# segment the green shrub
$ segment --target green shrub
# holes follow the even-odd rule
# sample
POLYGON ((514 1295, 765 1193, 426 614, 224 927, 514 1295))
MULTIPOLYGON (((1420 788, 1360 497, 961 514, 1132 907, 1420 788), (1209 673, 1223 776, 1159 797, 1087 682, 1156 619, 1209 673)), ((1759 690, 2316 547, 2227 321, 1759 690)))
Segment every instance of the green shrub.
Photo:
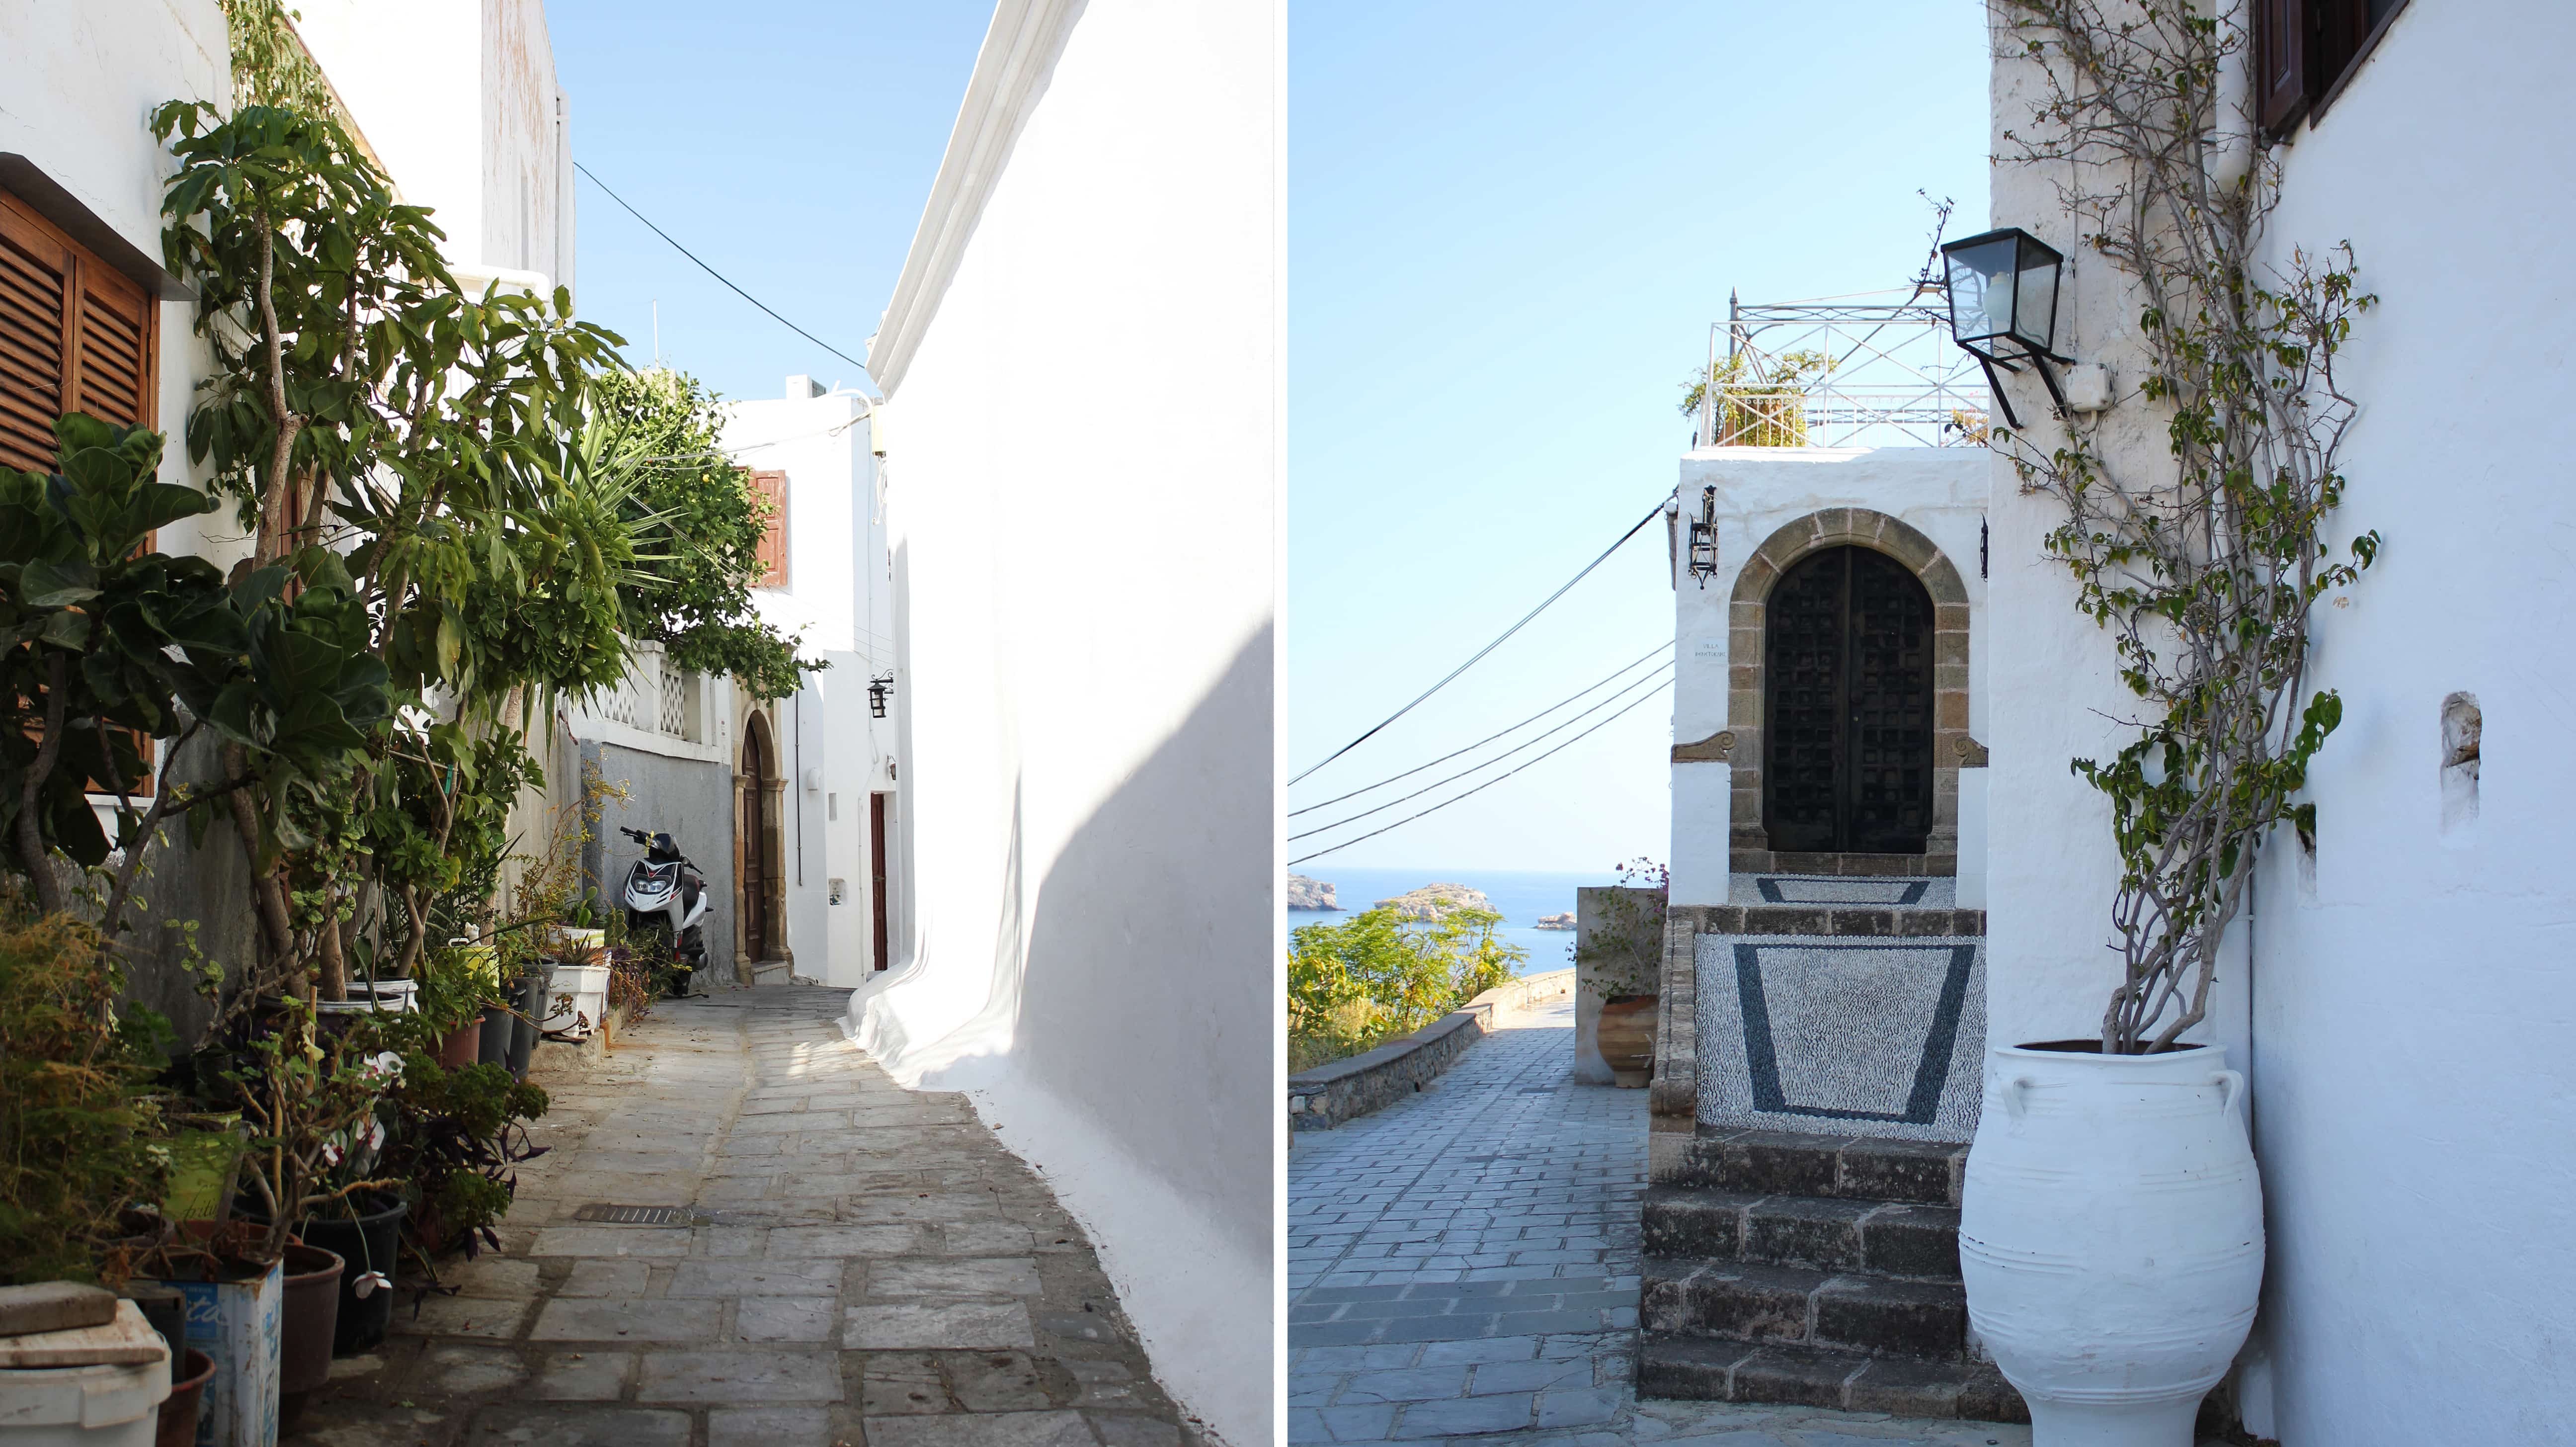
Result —
POLYGON ((169 1162, 153 1144, 160 1127, 157 1113, 141 1093, 162 1060, 156 1046, 168 1027, 148 1011, 115 1008, 121 977, 92 927, 63 914, 31 919, 17 911, 0 919, 0 1285, 60 1280, 94 1281, 123 1205, 158 1201, 169 1162))
POLYGON ((1509 981, 1527 953, 1494 937, 1502 916, 1487 910, 1449 908, 1430 921, 1408 919, 1393 909, 1371 909, 1339 923, 1302 926, 1292 932, 1288 1002, 1291 1072, 1360 1053, 1425 1026, 1485 990, 1509 981))

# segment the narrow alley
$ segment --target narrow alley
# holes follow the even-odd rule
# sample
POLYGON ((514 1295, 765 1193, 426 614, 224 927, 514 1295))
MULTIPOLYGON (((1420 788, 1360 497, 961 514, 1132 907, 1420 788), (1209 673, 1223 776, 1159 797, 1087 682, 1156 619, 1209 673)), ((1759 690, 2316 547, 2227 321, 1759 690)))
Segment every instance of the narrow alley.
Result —
POLYGON ((1452 1440, 1509 1442, 1514 1447, 1609 1447, 1638 1441, 1735 1447, 2027 1447, 2030 1429, 1783 1406, 1636 1400, 1631 1386, 1642 1259, 1638 1216, 1646 1179, 1647 1093, 1571 1082, 1574 1002, 1562 1000, 1498 1019, 1498 1028, 1428 1090, 1369 1117, 1296 1138, 1289 1171, 1289 1439, 1298 1443, 1452 1440))
POLYGON ((536 1139, 551 1150, 523 1167, 501 1250, 446 1271, 458 1294, 399 1303, 393 1335, 378 1353, 335 1362, 332 1380, 282 1440, 312 1447, 835 1447, 983 1447, 1177 1447, 1200 1440, 1160 1389, 1088 1241, 1036 1174, 1001 1147, 960 1094, 905 1091, 841 1034, 845 990, 777 985, 660 1004, 603 1053, 544 1062, 533 1076, 553 1097, 536 1139))

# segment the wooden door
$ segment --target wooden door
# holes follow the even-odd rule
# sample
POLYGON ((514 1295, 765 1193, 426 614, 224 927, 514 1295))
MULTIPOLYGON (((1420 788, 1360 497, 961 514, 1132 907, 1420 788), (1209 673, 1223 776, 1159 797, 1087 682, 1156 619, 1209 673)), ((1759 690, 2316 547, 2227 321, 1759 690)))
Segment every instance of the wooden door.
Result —
POLYGON ((1923 853, 1931 826, 1933 745, 1932 604, 1920 582, 1899 563, 1870 549, 1849 546, 1823 550, 1792 567, 1771 593, 1766 616, 1765 823, 1775 852, 1923 853))
POLYGON ((889 949, 889 919, 887 845, 887 819, 889 795, 881 792, 871 792, 869 813, 870 891, 872 921, 873 969, 881 971, 888 967, 889 949))
POLYGON ((741 902, 746 947, 752 963, 767 961, 771 954, 771 923, 768 910, 772 864, 769 855, 768 785, 769 765, 761 730, 755 728, 747 732, 743 764, 743 832, 741 902))

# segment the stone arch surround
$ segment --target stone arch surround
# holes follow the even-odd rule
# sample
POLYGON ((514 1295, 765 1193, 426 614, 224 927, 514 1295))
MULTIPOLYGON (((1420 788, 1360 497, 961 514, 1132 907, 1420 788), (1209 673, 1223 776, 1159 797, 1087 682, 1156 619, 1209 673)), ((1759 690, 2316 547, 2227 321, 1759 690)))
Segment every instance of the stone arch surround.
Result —
POLYGON ((1958 570, 1925 534, 1894 517, 1861 507, 1825 509, 1785 524, 1753 551, 1738 574, 1730 600, 1726 733, 1731 734, 1730 868, 1737 872, 1912 873, 1953 876, 1957 871, 1959 770, 1975 747, 1969 735, 1970 602, 1958 570), (1800 558, 1842 544, 1867 547, 1903 563, 1924 586, 1934 606, 1934 733, 1933 826, 1919 862, 1911 856, 1782 854, 1772 851, 1763 819, 1767 599, 1777 582, 1800 558))

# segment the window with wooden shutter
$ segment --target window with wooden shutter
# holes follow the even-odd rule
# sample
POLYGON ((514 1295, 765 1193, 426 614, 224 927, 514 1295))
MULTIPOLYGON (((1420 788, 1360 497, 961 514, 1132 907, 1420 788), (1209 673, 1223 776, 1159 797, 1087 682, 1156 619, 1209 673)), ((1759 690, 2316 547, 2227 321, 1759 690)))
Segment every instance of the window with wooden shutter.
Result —
MULTIPOLYGON (((81 412, 122 426, 155 425, 157 382, 157 306, 142 287, 71 238, 6 189, 0 189, 0 466, 43 472, 53 470, 57 448, 52 425, 65 412, 81 412)), ((128 794, 149 795, 157 756, 153 740, 132 733, 145 772, 139 780, 126 780, 128 794)), ((90 780, 91 793, 111 792, 103 781, 90 780)))
POLYGON ((54 458, 53 422, 66 411, 82 412, 121 425, 154 425, 157 384, 157 308, 142 287, 86 249, 5 190, 0 190, 0 466, 49 471, 54 458))
POLYGON ((755 587, 784 587, 788 579, 786 473, 778 470, 754 470, 749 475, 750 490, 764 518, 764 529, 758 551, 762 572, 755 580, 755 587))
POLYGON ((2257 120, 2263 131, 2279 134, 2294 125, 2306 109, 2308 98, 2305 38, 2309 21, 2307 0, 2253 0, 2252 11, 2257 120))
POLYGON ((2267 134, 2284 135, 2303 117, 2314 127, 2373 50, 2408 0, 2252 0, 2253 44, 2257 121, 2267 134))

